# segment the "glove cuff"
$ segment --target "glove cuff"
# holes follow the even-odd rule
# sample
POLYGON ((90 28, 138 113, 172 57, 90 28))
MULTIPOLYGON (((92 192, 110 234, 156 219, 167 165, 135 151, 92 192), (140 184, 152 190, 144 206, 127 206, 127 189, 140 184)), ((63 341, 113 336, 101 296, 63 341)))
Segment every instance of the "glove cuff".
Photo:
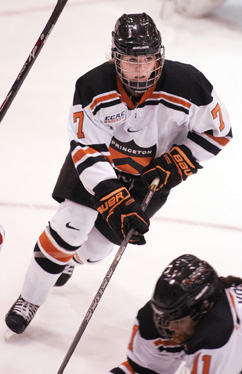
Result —
POLYGON ((100 199, 108 194, 113 191, 114 191, 122 186, 119 180, 117 179, 109 179, 101 182, 93 189, 96 198, 100 199))

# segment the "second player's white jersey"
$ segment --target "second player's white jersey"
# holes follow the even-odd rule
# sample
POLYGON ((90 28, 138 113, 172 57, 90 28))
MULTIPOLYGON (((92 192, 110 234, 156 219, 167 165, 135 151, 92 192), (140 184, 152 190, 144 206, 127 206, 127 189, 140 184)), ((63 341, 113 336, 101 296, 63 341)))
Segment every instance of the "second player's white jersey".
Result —
POLYGON ((182 362, 186 369, 186 373, 197 374, 241 374, 242 370, 242 357, 241 353, 242 345, 242 285, 225 289, 213 309, 204 316, 199 323, 193 337, 189 339, 185 345, 179 345, 169 340, 162 338, 154 325, 152 308, 149 302, 139 311, 134 323, 133 330, 128 347, 127 356, 128 360, 116 368, 110 371, 110 373, 129 374, 143 373, 152 374, 174 374, 182 362))

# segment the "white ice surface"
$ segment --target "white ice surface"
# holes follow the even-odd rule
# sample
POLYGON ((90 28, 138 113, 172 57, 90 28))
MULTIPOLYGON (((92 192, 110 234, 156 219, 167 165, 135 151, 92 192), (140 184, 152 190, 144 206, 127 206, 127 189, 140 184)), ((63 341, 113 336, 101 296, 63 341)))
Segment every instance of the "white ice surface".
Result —
MULTIPOLYGON (((185 18, 173 13, 169 1, 163 13, 162 0, 69 0, 50 36, 0 126, 0 221, 6 229, 6 239, 0 258, 0 374, 52 374, 56 373, 114 257, 115 251, 99 265, 77 268, 69 283, 63 288, 53 289, 45 305, 40 308, 34 320, 24 334, 12 337, 8 342, 3 341, 6 329, 4 316, 21 291, 22 282, 37 238, 58 206, 51 198, 52 190, 69 146, 66 128, 66 119, 73 94, 75 81, 83 73, 106 60, 110 50, 110 35, 117 18, 124 13, 141 12, 146 11, 156 22, 162 34, 167 58, 193 64, 202 71, 213 84, 230 112, 234 138, 221 154, 214 159, 203 164, 204 169, 185 183, 173 190, 168 202, 152 221, 151 228, 147 236, 147 245, 142 247, 128 246, 91 320, 64 373, 103 374, 124 360, 131 327, 137 310, 150 298, 156 281, 164 267, 175 257, 184 253, 192 253, 206 259, 223 275, 232 274, 242 276, 242 224, 241 220, 242 204, 241 190, 242 112, 242 6, 241 0, 227 1, 207 17, 195 19, 185 18)), ((5 98, 45 25, 56 3, 52 0, 33 1, 29 0, 0 1, 0 104, 5 98)))

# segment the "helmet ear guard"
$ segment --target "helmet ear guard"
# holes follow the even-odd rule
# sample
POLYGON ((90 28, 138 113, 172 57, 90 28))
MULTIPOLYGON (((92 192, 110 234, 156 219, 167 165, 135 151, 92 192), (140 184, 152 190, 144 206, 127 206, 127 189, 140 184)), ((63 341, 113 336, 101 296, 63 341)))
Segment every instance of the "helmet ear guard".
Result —
POLYGON ((140 94, 145 92, 159 80, 164 63, 165 55, 165 49, 162 44, 160 32, 158 30, 153 20, 145 13, 140 14, 123 14, 117 21, 115 25, 115 29, 112 33, 112 56, 114 60, 116 71, 122 83, 132 92, 140 94), (155 66, 152 72, 146 81, 142 81, 132 80, 124 76, 121 65, 121 62, 124 56, 154 56, 155 60, 155 66))

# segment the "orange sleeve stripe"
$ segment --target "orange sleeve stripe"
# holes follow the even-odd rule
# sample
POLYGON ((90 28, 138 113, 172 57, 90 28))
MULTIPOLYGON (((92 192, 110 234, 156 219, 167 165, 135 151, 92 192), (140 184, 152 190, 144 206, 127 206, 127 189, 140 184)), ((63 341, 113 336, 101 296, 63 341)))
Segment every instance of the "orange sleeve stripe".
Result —
MULTIPOLYGON (((84 150, 80 148, 72 157, 74 164, 75 164, 80 161, 83 157, 87 155, 91 155, 96 153, 100 153, 98 151, 90 147, 84 150)), ((104 157, 108 160, 110 164, 113 164, 113 161, 111 155, 103 155, 102 153, 103 157, 104 157)))
POLYGON ((117 93, 113 93, 111 94, 105 95, 97 98, 92 102, 90 106, 91 110, 93 110, 97 104, 101 104, 99 103, 104 102, 115 98, 119 98, 118 94, 117 93))
POLYGON ((41 246, 47 254, 48 254, 55 259, 64 263, 67 263, 73 256, 73 254, 67 255, 69 254, 64 253, 54 246, 54 245, 50 240, 47 235, 45 231, 40 235, 39 240, 41 246))
POLYGON ((132 335, 130 340, 129 349, 129 350, 133 351, 133 344, 134 338, 136 334, 139 329, 139 326, 138 325, 134 325, 132 335))
POLYGON ((174 97, 163 93, 154 93, 149 97, 156 99, 163 98, 169 101, 174 103, 179 104, 187 108, 189 108, 191 107, 191 103, 188 102, 179 98, 174 97))
POLYGON ((204 134, 209 137, 216 142, 223 146, 227 145, 228 144, 230 140, 224 137, 217 137, 210 135, 206 133, 204 134))
POLYGON ((99 152, 94 149, 89 147, 90 148, 84 149, 86 150, 80 149, 72 156, 74 164, 81 160, 85 155, 89 154, 93 154, 99 152))

